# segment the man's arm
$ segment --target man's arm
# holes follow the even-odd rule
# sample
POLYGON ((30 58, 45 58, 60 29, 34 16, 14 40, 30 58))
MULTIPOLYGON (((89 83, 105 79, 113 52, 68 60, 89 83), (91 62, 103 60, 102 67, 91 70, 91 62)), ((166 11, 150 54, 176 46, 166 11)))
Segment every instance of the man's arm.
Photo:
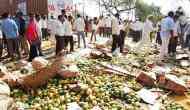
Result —
POLYGON ((41 29, 38 24, 37 26, 36 24, 36 28, 39 39, 42 40, 42 34, 41 29))
POLYGON ((168 27, 169 25, 168 29, 169 27, 171 37, 174 37, 174 34, 175 24, 174 20, 170 20, 168 23, 168 27))
POLYGON ((174 37, 174 31, 172 30, 170 30, 170 33, 171 37, 174 37))
POLYGON ((3 34, 0 28, 0 39, 3 39, 3 34))
POLYGON ((18 35, 19 37, 18 27, 15 21, 11 22, 13 23, 14 30, 16 33, 18 38, 18 35))

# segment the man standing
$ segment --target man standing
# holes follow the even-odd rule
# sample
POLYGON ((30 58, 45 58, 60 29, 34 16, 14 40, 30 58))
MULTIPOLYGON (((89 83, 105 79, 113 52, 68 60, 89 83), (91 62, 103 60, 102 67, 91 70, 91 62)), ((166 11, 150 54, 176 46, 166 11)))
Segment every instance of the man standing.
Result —
POLYGON ((41 33, 38 33, 42 30, 41 29, 37 23, 35 19, 34 13, 33 15, 32 13, 28 16, 30 17, 28 25, 26 31, 26 36, 28 41, 30 45, 30 48, 29 61, 31 61, 36 57, 38 57, 40 52, 39 47, 40 43, 41 44, 40 38, 41 34, 40 36, 41 33))
POLYGON ((29 51, 28 43, 25 35, 26 27, 26 22, 24 18, 23 13, 20 12, 19 15, 19 32, 20 36, 21 48, 24 52, 24 55, 28 55, 29 51))
POLYGON ((185 41, 185 47, 189 49, 190 52, 190 21, 188 21, 186 26, 185 29, 185 36, 186 40, 185 38, 186 43, 185 41))
POLYGON ((38 34, 38 35, 40 42, 39 44, 38 42, 38 48, 40 57, 41 56, 45 56, 43 54, 41 44, 42 46, 42 31, 41 18, 39 14, 37 14, 36 13, 35 18, 37 22, 37 26, 39 27, 38 34))
POLYGON ((48 40, 48 31, 47 18, 45 15, 43 15, 41 20, 40 21, 41 23, 42 35, 43 40, 48 40))
POLYGON ((70 52, 73 52, 74 50, 74 46, 73 33, 72 28, 73 30, 72 25, 72 18, 73 20, 72 16, 68 16, 68 18, 69 19, 65 20, 64 25, 64 30, 65 36, 64 34, 65 39, 64 37, 65 41, 65 47, 66 49, 69 43, 70 45, 70 52))
POLYGON ((86 43, 84 29, 85 31, 85 23, 83 18, 82 18, 78 13, 77 18, 74 24, 75 28, 77 32, 78 38, 78 48, 80 48, 80 37, 82 36, 83 41, 84 45, 84 48, 86 48, 86 43))
POLYGON ((105 25, 104 20, 104 16, 100 16, 98 21, 99 35, 99 36, 104 37, 104 23, 105 25))
POLYGON ((55 35, 55 31, 56 31, 55 27, 56 19, 55 21, 54 16, 51 16, 49 20, 48 21, 47 25, 48 29, 48 33, 49 33, 51 37, 55 35))
POLYGON ((110 37, 111 31, 111 27, 112 21, 111 23, 110 15, 108 15, 105 19, 105 28, 104 32, 105 30, 105 35, 108 37, 110 37))
POLYGON ((116 16, 114 18, 113 16, 112 23, 112 35, 113 39, 112 46, 112 50, 111 48, 112 54, 119 46, 120 48, 120 35, 119 37, 120 33, 119 19, 119 14, 118 13, 114 15, 116 16))
POLYGON ((55 37, 56 39, 56 55, 58 55, 65 47, 65 42, 64 39, 65 41, 64 35, 65 37, 65 23, 64 25, 65 20, 63 16, 61 14, 60 16, 59 14, 58 19, 55 25, 56 29, 55 37))
POLYGON ((142 39, 139 44, 138 48, 146 46, 150 46, 151 42, 150 37, 151 32, 153 32, 153 29, 154 31, 152 20, 153 22, 153 16, 148 16, 143 26, 142 37, 142 39))
POLYGON ((176 54, 176 50, 178 42, 178 37, 181 33, 181 30, 180 25, 178 20, 178 16, 175 15, 174 18, 175 25, 174 28, 174 37, 170 38, 170 44, 169 42, 168 52, 171 57, 174 57, 176 54))
POLYGON ((7 41, 8 53, 12 59, 12 61, 15 57, 15 54, 17 54, 19 59, 21 58, 21 55, 19 49, 19 40, 18 40, 19 38, 18 27, 15 21, 9 18, 9 14, 8 13, 4 13, 3 15, 2 30, 2 31, 5 35, 5 37, 7 41))
POLYGON ((173 18, 174 16, 174 12, 170 11, 172 12, 169 12, 167 17, 164 18, 161 22, 161 33, 160 33, 161 35, 162 43, 160 51, 160 59, 163 60, 164 60, 164 57, 168 57, 168 50, 169 42, 171 37, 174 37, 174 31, 175 23, 173 18))
POLYGON ((89 27, 90 27, 89 24, 89 17, 87 15, 84 21, 85 23, 85 33, 86 37, 88 37, 89 27))
POLYGON ((185 36, 186 38, 185 34, 185 30, 186 24, 187 20, 186 22, 187 19, 185 14, 182 8, 183 7, 179 7, 177 11, 176 10, 176 14, 179 18, 178 19, 181 33, 179 35, 179 41, 181 45, 181 48, 184 49, 186 44, 186 40, 185 42, 186 39, 185 36))
POLYGON ((135 42, 139 42, 140 41, 143 28, 143 23, 142 23, 140 18, 137 18, 135 22, 130 24, 130 28, 134 31, 133 41, 135 42))

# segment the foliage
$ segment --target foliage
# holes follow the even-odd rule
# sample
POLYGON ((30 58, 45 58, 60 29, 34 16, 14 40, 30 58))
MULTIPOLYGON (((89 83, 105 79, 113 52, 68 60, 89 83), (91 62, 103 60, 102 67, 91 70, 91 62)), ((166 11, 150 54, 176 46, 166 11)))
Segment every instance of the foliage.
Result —
POLYGON ((153 5, 149 5, 145 3, 141 0, 137 0, 135 6, 136 4, 136 16, 143 20, 144 21, 148 15, 151 15, 149 14, 153 15, 158 18, 161 14, 160 12, 160 8, 153 5))
POLYGON ((160 10, 160 8, 153 5, 149 5, 145 3, 141 0, 96 0, 98 4, 102 7, 103 7, 104 10, 109 13, 113 15, 117 13, 121 14, 124 13, 133 12, 131 11, 136 10, 136 16, 140 18, 144 21, 148 15, 152 14, 153 15, 157 18, 161 15, 160 10))
POLYGON ((135 7, 134 5, 136 0, 96 0, 98 4, 102 7, 109 13, 113 15, 117 13, 121 13, 131 11, 131 10, 136 8, 135 7))

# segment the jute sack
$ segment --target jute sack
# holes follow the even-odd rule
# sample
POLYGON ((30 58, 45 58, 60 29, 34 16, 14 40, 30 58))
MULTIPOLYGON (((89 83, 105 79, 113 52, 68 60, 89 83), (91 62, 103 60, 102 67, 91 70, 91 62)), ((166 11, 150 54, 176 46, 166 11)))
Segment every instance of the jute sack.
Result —
POLYGON ((0 78, 1 78, 5 75, 9 73, 6 67, 2 64, 0 64, 0 78))
POLYGON ((9 84, 4 83, 6 82, 0 81, 0 95, 5 95, 9 96, 10 94, 10 89, 8 85, 9 84))
POLYGON ((0 95, 0 110, 17 110, 16 105, 13 99, 8 96, 4 95, 0 95))
POLYGON ((1 81, 0 82, 0 110, 16 110, 16 106, 13 99, 9 97, 10 93, 10 88, 9 87, 5 82, 1 81))
POLYGON ((21 78, 20 78, 18 82, 21 87, 25 90, 29 90, 34 89, 40 88, 39 87, 44 85, 48 83, 47 82, 51 79, 56 76, 56 71, 50 67, 45 67, 47 68, 44 68, 40 70, 33 74, 25 76, 21 78))
POLYGON ((48 61, 41 57, 36 57, 36 58, 32 60, 32 65, 35 70, 38 71, 43 68, 44 68, 48 65, 48 61))

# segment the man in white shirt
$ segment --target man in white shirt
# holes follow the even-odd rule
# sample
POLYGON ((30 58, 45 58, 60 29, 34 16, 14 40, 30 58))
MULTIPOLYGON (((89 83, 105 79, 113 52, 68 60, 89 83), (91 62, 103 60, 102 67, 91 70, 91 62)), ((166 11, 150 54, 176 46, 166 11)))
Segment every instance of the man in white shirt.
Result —
POLYGON ((120 31, 119 20, 119 16, 118 12, 115 16, 114 18, 113 16, 112 23, 112 35, 113 39, 112 46, 112 50, 111 48, 112 53, 118 48, 120 47, 120 31))
POLYGON ((72 16, 68 16, 67 20, 65 20, 64 24, 64 28, 65 36, 64 34, 65 40, 65 47, 69 46, 67 45, 70 44, 70 52, 74 51, 74 46, 73 33, 72 28, 73 30, 72 25, 72 18, 73 20, 72 16))
POLYGON ((104 37, 104 27, 105 23, 104 20, 104 16, 100 16, 98 21, 99 35, 103 37, 104 37))
POLYGON ((85 31, 85 23, 83 18, 82 18, 78 13, 77 18, 74 24, 76 32, 77 32, 78 38, 78 48, 80 48, 80 37, 82 37, 84 45, 84 48, 86 48, 86 43, 84 29, 85 31))
POLYGON ((91 44, 93 40, 93 36, 96 43, 96 39, 97 25, 97 18, 95 17, 92 21, 91 19, 92 28, 92 32, 90 42, 91 44))
POLYGON ((148 16, 143 26, 142 37, 142 39, 139 44, 138 48, 146 46, 150 46, 151 42, 150 37, 151 31, 152 33, 154 29, 153 26, 152 19, 153 21, 153 16, 148 16))
POLYGON ((141 38, 141 34, 143 29, 143 23, 139 20, 141 19, 136 19, 138 20, 134 23, 131 23, 130 26, 130 30, 131 28, 134 32, 133 40, 134 42, 138 42, 141 38))
POLYGON ((55 23, 56 21, 52 15, 51 17, 48 21, 47 26, 49 33, 49 34, 54 35, 55 35, 55 29, 56 31, 55 27, 55 23))
POLYGON ((63 16, 61 15, 59 15, 58 18, 57 22, 55 23, 56 31, 55 35, 56 41, 56 55, 58 55, 65 47, 65 37, 64 39, 65 35, 65 22, 64 24, 65 21, 63 16))
POLYGON ((173 18, 174 16, 174 11, 173 13, 172 11, 168 13, 168 16, 161 21, 161 33, 160 33, 161 35, 162 43, 160 51, 160 60, 164 60, 165 59, 163 58, 168 56, 168 50, 169 42, 171 37, 174 37, 174 33, 175 23, 173 18))
POLYGON ((47 27, 48 29, 47 19, 45 15, 43 16, 42 17, 42 18, 40 22, 41 22, 42 33, 42 37, 44 40, 48 40, 48 31, 47 27))
POLYGON ((38 27, 37 32, 39 36, 38 37, 40 38, 40 42, 38 47, 39 49, 39 54, 40 56, 44 56, 42 52, 41 43, 42 45, 42 27, 40 14, 39 16, 38 14, 34 17, 36 17, 37 25, 37 29, 38 27))
POLYGON ((105 19, 105 35, 108 37, 110 37, 111 32, 111 28, 112 22, 110 18, 110 15, 108 15, 105 19))
POLYGON ((187 18, 186 17, 182 12, 179 18, 179 22, 181 30, 180 40, 181 42, 181 47, 184 48, 186 47, 186 43, 185 45, 186 39, 185 32, 185 28, 187 24, 187 18))

